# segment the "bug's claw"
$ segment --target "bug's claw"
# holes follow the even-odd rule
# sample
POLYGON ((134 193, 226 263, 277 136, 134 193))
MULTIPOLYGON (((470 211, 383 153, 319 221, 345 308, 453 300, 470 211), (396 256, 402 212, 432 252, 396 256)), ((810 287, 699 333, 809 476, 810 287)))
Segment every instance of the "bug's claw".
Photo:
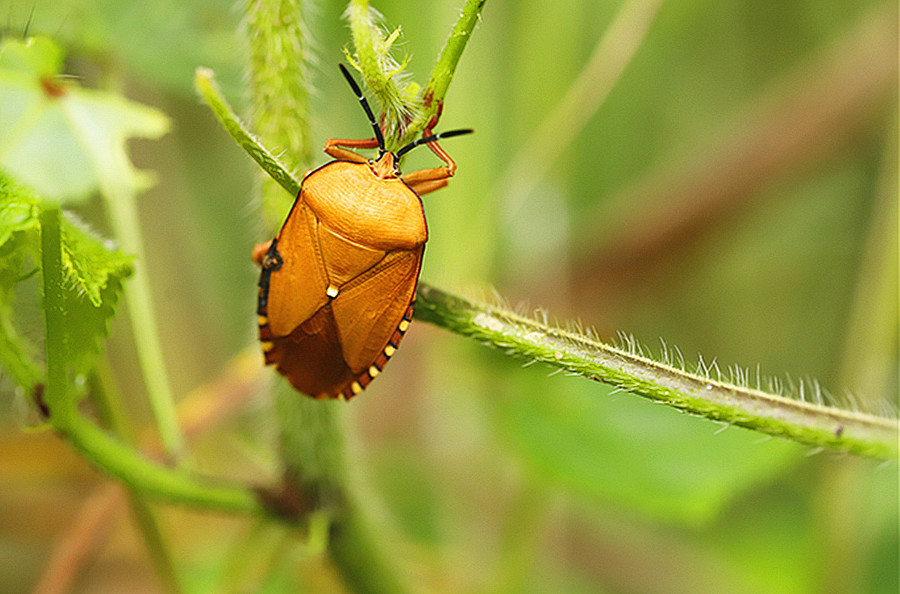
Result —
POLYGON ((272 240, 261 243, 255 245, 252 251, 252 258, 260 267, 264 266, 264 259, 270 248, 272 244, 272 240))

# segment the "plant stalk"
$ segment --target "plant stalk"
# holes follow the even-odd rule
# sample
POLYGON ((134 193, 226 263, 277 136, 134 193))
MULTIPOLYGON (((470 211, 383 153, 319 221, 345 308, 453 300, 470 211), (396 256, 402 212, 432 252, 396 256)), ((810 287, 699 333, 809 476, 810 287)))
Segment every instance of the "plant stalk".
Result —
POLYGON ((717 422, 748 428, 768 435, 786 438, 812 446, 877 458, 898 459, 898 422, 896 418, 888 418, 773 394, 749 386, 749 374, 741 370, 732 371, 741 381, 731 383, 721 380, 718 366, 699 364, 698 373, 691 373, 673 364, 654 361, 641 354, 638 348, 622 349, 605 344, 585 334, 562 330, 515 314, 501 307, 475 302, 421 283, 418 292, 416 317, 500 348, 515 356, 544 362, 572 373, 603 382, 644 397, 717 422))
POLYGON ((183 452, 184 440, 178 421, 174 398, 166 369, 149 278, 147 274, 147 263, 135 194, 128 191, 114 191, 106 187, 102 193, 105 199, 113 231, 123 250, 135 256, 134 272, 124 296, 127 302, 138 358, 148 397, 166 455, 171 460, 176 461, 183 452))

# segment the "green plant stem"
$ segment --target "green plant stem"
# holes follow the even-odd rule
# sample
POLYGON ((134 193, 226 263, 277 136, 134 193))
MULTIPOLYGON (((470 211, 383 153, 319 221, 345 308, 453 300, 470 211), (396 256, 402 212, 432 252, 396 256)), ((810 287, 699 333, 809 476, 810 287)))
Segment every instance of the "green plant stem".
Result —
MULTIPOLYGON (((300 396, 285 381, 279 381, 275 394, 281 437, 281 453, 285 469, 285 479, 312 513, 323 508, 334 511, 333 538, 329 539, 328 550, 350 590, 359 592, 400 591, 399 580, 385 577, 393 575, 394 569, 379 551, 380 543, 366 533, 347 486, 345 464, 343 433, 339 424, 339 402, 320 402, 300 396)), ((301 144, 309 137, 306 113, 298 116, 296 109, 305 109, 309 81, 305 75, 309 49, 304 42, 303 6, 291 0, 256 0, 247 3, 245 24, 251 53, 250 75, 255 127, 266 144, 283 150, 288 168, 303 164, 310 152, 308 144, 301 144), (290 85, 284 85, 283 63, 296 63, 290 85), (283 15, 291 10, 291 17, 272 26, 266 15, 283 15), (302 127, 304 131, 289 135, 285 131, 302 127)), ((263 208, 269 222, 280 222, 296 193, 286 196, 279 186, 269 183, 262 187, 263 208)), ((235 127, 229 123, 226 128, 231 132, 235 127)))
MULTIPOLYGON (((864 247, 859 256, 858 273, 855 291, 851 305, 838 374, 844 385, 854 386, 862 394, 869 394, 872 399, 880 394, 890 393, 897 374, 896 352, 898 340, 898 176, 898 159, 896 139, 892 131, 897 129, 897 114, 895 113, 886 138, 881 171, 864 247)), ((894 403, 900 405, 895 394, 894 403)))
POLYGON ((898 420, 808 402, 725 382, 711 376, 719 372, 713 364, 695 374, 652 360, 634 352, 613 347, 583 334, 563 330, 517 315, 502 308, 479 303, 421 284, 418 291, 416 317, 505 350, 509 354, 532 360, 538 360, 579 375, 615 386, 644 397, 722 423, 739 426, 813 446, 879 458, 896 459, 898 455, 898 420))
MULTIPOLYGON (((276 396, 279 418, 284 426, 296 429, 282 431, 282 447, 286 455, 287 472, 295 474, 295 480, 305 480, 304 491, 316 491, 307 494, 316 500, 340 499, 343 488, 343 447, 341 435, 338 429, 334 403, 315 401, 300 397, 287 383, 281 382, 276 387, 276 396), (288 457, 294 459, 294 463, 289 463, 288 457)), ((269 152, 238 118, 214 83, 214 74, 206 69, 198 71, 195 80, 199 91, 229 134, 279 185, 293 194, 299 193, 299 184, 280 161, 271 156, 269 152)))
POLYGON ((129 191, 104 188, 103 195, 106 203, 112 229, 123 250, 135 256, 134 271, 130 284, 124 295, 127 303, 138 357, 150 404, 161 438, 165 454, 172 460, 177 460, 183 451, 184 439, 178 421, 174 398, 166 370, 149 280, 146 268, 147 264, 135 195, 129 191))
POLYGON ((412 128, 417 131, 421 129, 416 127, 426 125, 432 116, 436 115, 445 98, 458 63, 476 25, 479 21, 481 13, 487 0, 467 0, 460 13, 459 17, 442 49, 422 94, 425 110, 422 114, 420 122, 415 122, 412 128))
POLYGON ((300 182, 293 174, 288 171, 288 167, 280 161, 251 134, 228 103, 215 81, 214 71, 201 67, 195 70, 195 87, 214 113, 227 132, 250 157, 279 185, 291 196, 299 195, 300 182))
MULTIPOLYGON (((250 48, 250 78, 255 128, 267 145, 282 148, 284 166, 293 169, 303 164, 305 155, 309 155, 308 130, 297 132, 298 127, 308 128, 306 63, 309 49, 303 32, 304 6, 293 0, 256 0, 245 4, 245 28, 250 48), (291 85, 284 86, 283 64, 293 63, 291 85), (271 20, 288 14, 287 18, 274 27, 271 20)), ((281 382, 276 391, 276 400, 281 428, 281 448, 287 480, 296 482, 302 496, 318 501, 332 492, 331 488, 325 488, 322 481, 331 480, 341 489, 343 473, 343 441, 332 408, 299 396, 281 382)), ((296 194, 286 195, 279 186, 264 182, 262 188, 263 210, 272 234, 285 215, 296 194)), ((235 126, 229 122, 225 128, 231 133, 235 126)), ((237 120, 229 117, 228 122, 237 120)))
POLYGON ((173 560, 162 534, 155 514, 149 503, 140 492, 134 489, 129 489, 128 496, 131 509, 154 567, 160 580, 168 592, 179 593, 184 591, 180 584, 173 560))
MULTIPOLYGON (((244 31, 247 35, 250 52, 249 76, 252 93, 252 119, 257 133, 285 159, 288 167, 295 171, 309 163, 312 153, 310 139, 307 65, 310 48, 304 22, 306 9, 304 0, 246 0, 244 17, 244 31)), ((262 209, 268 226, 273 228, 282 222, 297 193, 286 195, 278 189, 271 180, 264 179, 262 190, 262 209)))
MULTIPOLYGON (((48 372, 48 382, 45 397, 50 410, 50 421, 61 432, 71 437, 82 424, 73 402, 68 395, 68 384, 66 370, 67 349, 66 344, 66 316, 63 298, 63 276, 62 269, 60 221, 61 213, 57 205, 48 204, 41 215, 42 268, 44 277, 44 304, 46 315, 46 356, 48 372)), ((171 557, 165 547, 152 511, 140 492, 131 487, 130 498, 133 510, 161 579, 170 591, 176 592, 180 590, 171 557)), ((100 407, 124 434, 128 432, 113 403, 101 395, 100 407)))
MULTIPOLYGON (((162 582, 169 592, 182 592, 173 560, 166 544, 153 510, 141 492, 131 488, 128 492, 130 505, 151 559, 162 582)), ((122 401, 109 361, 106 357, 101 357, 96 367, 94 381, 94 388, 91 392, 99 414, 105 425, 109 427, 113 434, 132 448, 137 447, 137 439, 121 405, 122 401)))
POLYGON ((628 0, 623 2, 613 21, 596 44, 586 64, 561 99, 528 138, 517 147, 496 187, 499 195, 504 196, 506 213, 513 213, 518 210, 550 169, 588 123, 607 98, 647 36, 654 21, 665 0, 628 0))
POLYGON ((110 436, 88 420, 76 414, 63 426, 54 425, 88 460, 105 472, 131 487, 149 495, 173 502, 226 511, 259 514, 265 513, 264 507, 253 491, 244 487, 214 484, 210 481, 202 480, 187 472, 170 468, 151 462, 136 452, 110 436))
POLYGON ((393 42, 400 36, 400 28, 386 38, 378 21, 378 13, 369 7, 369 0, 351 0, 346 13, 352 34, 354 50, 353 57, 347 52, 347 58, 361 73, 371 96, 376 99, 381 111, 380 123, 388 150, 395 151, 401 146, 400 142, 419 107, 419 103, 416 97, 417 86, 405 84, 399 76, 407 64, 405 60, 403 64, 396 63, 390 52, 393 42))
POLYGON ((47 387, 44 394, 45 401, 50 410, 51 419, 54 423, 67 424, 75 411, 68 394, 68 384, 66 371, 67 343, 65 334, 66 314, 63 293, 63 277, 60 224, 61 211, 58 205, 48 202, 40 213, 42 270, 43 276, 43 292, 46 330, 45 341, 47 376, 47 387))
POLYGON ((401 87, 396 80, 396 75, 405 67, 390 57, 390 48, 398 32, 385 39, 367 0, 351 0, 348 15, 354 42, 354 62, 363 75, 369 90, 378 100, 383 110, 383 129, 389 150, 394 150, 414 139, 440 110, 459 61, 487 0, 467 0, 438 58, 427 83, 419 97, 413 91, 417 90, 416 86, 401 87))
POLYGON ((407 591, 408 587, 400 578, 395 568, 401 564, 388 558, 376 535, 364 516, 354 504, 346 504, 341 513, 333 518, 329 540, 329 551, 333 559, 340 569, 343 577, 352 590, 357 592, 398 593, 407 591))
POLYGON ((40 214, 44 303, 46 327, 45 345, 47 372, 47 386, 44 397, 50 411, 49 423, 63 435, 93 464, 133 489, 171 501, 230 511, 261 514, 266 511, 255 493, 249 489, 232 486, 221 486, 202 481, 183 471, 168 468, 151 462, 100 429, 81 415, 68 391, 66 321, 60 227, 60 210, 58 205, 47 203, 40 214))

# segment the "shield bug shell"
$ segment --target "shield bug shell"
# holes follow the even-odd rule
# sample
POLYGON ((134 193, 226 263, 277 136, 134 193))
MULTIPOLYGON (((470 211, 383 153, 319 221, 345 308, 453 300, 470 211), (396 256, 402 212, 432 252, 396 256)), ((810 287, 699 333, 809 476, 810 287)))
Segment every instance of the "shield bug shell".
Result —
POLYGON ((420 196, 446 186, 457 166, 438 144, 439 139, 470 133, 469 129, 433 134, 429 125, 422 137, 393 153, 386 150, 383 134, 360 88, 344 66, 339 65, 369 119, 375 138, 358 140, 330 139, 323 150, 336 159, 306 174, 294 204, 280 232, 272 241, 255 246, 253 258, 262 267, 257 308, 259 335, 267 364, 273 365, 299 391, 315 398, 353 398, 377 376, 396 350, 410 323, 424 247, 428 234, 420 196), (398 159, 420 144, 428 146, 446 165, 401 174, 398 159), (376 157, 369 159, 351 149, 378 149, 376 157))

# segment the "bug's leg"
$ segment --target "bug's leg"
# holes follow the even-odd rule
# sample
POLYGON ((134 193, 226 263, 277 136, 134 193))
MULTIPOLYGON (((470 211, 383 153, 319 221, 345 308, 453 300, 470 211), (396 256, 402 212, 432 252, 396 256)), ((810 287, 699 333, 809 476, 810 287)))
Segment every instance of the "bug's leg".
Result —
POLYGON ((370 149, 380 147, 376 138, 370 139, 331 139, 327 140, 323 149, 325 153, 337 159, 363 163, 369 160, 350 149, 370 149))
POLYGON ((424 169, 411 172, 400 177, 404 182, 420 196, 444 187, 449 184, 449 178, 453 176, 455 168, 455 163, 452 167, 448 166, 424 169))
POLYGON ((261 243, 255 245, 252 252, 252 260, 262 267, 264 259, 270 248, 271 248, 272 240, 261 243))
POLYGON ((420 196, 424 195, 447 186, 449 183, 449 179, 429 180, 415 182, 409 183, 404 175, 403 180, 407 181, 407 185, 420 196))
POLYGON ((431 117, 425 126, 423 130, 423 138, 430 136, 434 134, 433 130, 437 125, 439 121, 443 111, 444 101, 438 101, 436 112, 431 117))
POLYGON ((252 258, 263 270, 274 271, 280 269, 283 263, 283 259, 277 249, 277 238, 266 242, 255 245, 252 254, 252 258))
MULTIPOLYGON (((449 169, 449 176, 454 175, 456 168, 456 164, 437 142, 427 143, 428 148, 440 159, 446 163, 449 169)), ((443 101, 439 101, 436 113, 430 119, 423 129, 422 138, 426 138, 430 136, 434 135, 434 129, 437 125, 443 110, 443 101)))
POLYGON ((449 178, 454 175, 457 167, 456 163, 452 159, 436 142, 431 142, 426 144, 439 158, 447 164, 446 166, 425 169, 414 171, 400 177, 420 196, 444 187, 449 184, 449 178))
MULTIPOLYGON (((438 168, 436 169, 445 169, 447 172, 447 177, 452 177, 456 171, 457 165, 449 155, 442 149, 437 142, 431 142, 426 144, 435 155, 447 164, 446 167, 438 168)), ((426 131, 430 133, 430 130, 426 131)))

